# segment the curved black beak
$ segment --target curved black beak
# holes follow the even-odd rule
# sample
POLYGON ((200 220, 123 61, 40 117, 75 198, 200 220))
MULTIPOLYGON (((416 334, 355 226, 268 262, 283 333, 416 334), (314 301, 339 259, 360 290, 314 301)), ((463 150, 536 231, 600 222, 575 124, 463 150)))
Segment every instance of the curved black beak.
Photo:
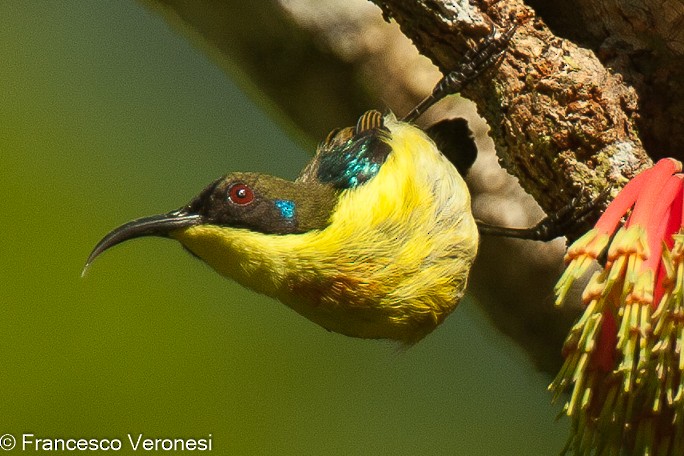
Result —
POLYGON ((155 236, 168 237, 169 233, 174 230, 199 225, 201 222, 201 215, 189 213, 182 209, 171 212, 137 219, 124 224, 116 228, 107 234, 95 247, 89 256, 83 269, 82 276, 83 276, 92 262, 104 251, 118 244, 131 239, 147 236, 155 236))

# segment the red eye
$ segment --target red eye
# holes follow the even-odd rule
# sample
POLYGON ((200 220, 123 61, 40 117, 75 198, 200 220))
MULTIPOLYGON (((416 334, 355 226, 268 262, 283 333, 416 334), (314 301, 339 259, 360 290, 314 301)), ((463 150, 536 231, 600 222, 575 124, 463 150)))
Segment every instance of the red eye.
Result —
POLYGON ((229 188, 228 196, 230 200, 234 203, 238 205, 246 205, 252 202, 254 198, 254 194, 251 188, 244 184, 236 184, 229 188))

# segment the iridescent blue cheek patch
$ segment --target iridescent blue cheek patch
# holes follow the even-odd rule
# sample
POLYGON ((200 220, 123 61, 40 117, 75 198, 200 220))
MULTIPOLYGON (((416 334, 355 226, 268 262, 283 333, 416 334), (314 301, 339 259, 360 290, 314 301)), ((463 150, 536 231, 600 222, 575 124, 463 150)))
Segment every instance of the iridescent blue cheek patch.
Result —
POLYGON ((275 205, 280 211, 283 218, 290 220, 294 219, 295 215, 295 203, 290 200, 281 200, 277 199, 279 200, 275 200, 275 205))

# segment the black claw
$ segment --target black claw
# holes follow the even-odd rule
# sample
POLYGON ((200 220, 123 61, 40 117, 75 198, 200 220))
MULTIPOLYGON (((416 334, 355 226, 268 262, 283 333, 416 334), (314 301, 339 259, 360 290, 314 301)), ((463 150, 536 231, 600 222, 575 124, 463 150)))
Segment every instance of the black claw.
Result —
POLYGON ((408 122, 413 122, 438 101, 447 96, 459 92, 482 73, 502 56, 517 28, 516 23, 497 37, 497 28, 492 25, 492 31, 479 46, 468 51, 457 68, 446 75, 437 83, 432 93, 411 110, 402 120, 408 122))
POLYGON ((611 193, 612 187, 609 186, 600 193, 598 197, 592 200, 587 205, 580 205, 580 198, 576 197, 568 204, 556 212, 550 215, 531 228, 510 228, 491 225, 477 221, 481 234, 509 237, 530 240, 549 241, 562 236, 574 238, 578 229, 594 222, 600 214, 600 210, 611 193))

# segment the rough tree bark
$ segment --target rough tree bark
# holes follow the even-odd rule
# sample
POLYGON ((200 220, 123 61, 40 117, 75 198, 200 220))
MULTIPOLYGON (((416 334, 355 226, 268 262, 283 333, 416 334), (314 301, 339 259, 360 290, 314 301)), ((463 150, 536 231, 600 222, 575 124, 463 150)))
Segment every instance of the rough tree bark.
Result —
POLYGON ((636 125, 638 102, 635 90, 626 84, 621 77, 608 71, 593 53, 569 41, 554 36, 545 24, 522 1, 457 3, 432 1, 424 2, 377 1, 386 15, 395 18, 405 34, 411 38, 420 50, 445 72, 455 67, 472 40, 481 40, 496 25, 506 28, 515 22, 520 26, 493 78, 481 78, 463 94, 475 102, 481 115, 487 120, 504 168, 516 176, 525 190, 532 194, 546 212, 557 210, 582 193, 590 193, 593 198, 609 184, 619 185, 650 162, 638 136, 636 125))
POLYGON ((575 0, 560 1, 529 0, 528 2, 556 33, 596 52, 603 64, 623 76, 639 95, 638 123, 641 140, 652 157, 673 156, 681 159, 684 155, 684 76, 684 3, 680 0, 575 0))
MULTIPOLYGON (((376 0, 386 16, 392 16, 416 47, 443 71, 449 71, 474 42, 488 34, 492 23, 503 29, 516 20, 521 23, 505 60, 464 94, 477 103, 468 105, 454 97, 439 105, 422 120, 428 124, 441 117, 459 115, 470 119, 481 151, 469 178, 476 215, 489 222, 509 226, 530 226, 543 215, 515 180, 499 168, 484 125, 475 113, 474 105, 491 126, 500 162, 548 212, 556 210, 576 196, 592 197, 609 182, 618 185, 649 163, 643 144, 652 156, 678 156, 672 148, 682 144, 682 96, 682 84, 682 15, 679 1, 568 1, 529 0, 538 9, 537 13, 519 1, 456 1, 434 0, 418 2, 376 0), (674 13, 664 18, 661 7, 674 13)), ((394 23, 384 23, 380 10, 364 0, 284 0, 246 4, 238 1, 184 0, 144 0, 149 5, 205 49, 256 98, 274 107, 278 120, 310 137, 309 148, 333 127, 351 124, 367 107, 388 107, 401 114, 429 91, 440 75, 425 58, 420 56, 394 23)), ((554 373, 560 362, 560 346, 577 308, 552 309, 551 288, 562 266, 563 241, 547 244, 484 238, 471 279, 471 290, 497 326, 524 347, 539 367, 554 373)))

